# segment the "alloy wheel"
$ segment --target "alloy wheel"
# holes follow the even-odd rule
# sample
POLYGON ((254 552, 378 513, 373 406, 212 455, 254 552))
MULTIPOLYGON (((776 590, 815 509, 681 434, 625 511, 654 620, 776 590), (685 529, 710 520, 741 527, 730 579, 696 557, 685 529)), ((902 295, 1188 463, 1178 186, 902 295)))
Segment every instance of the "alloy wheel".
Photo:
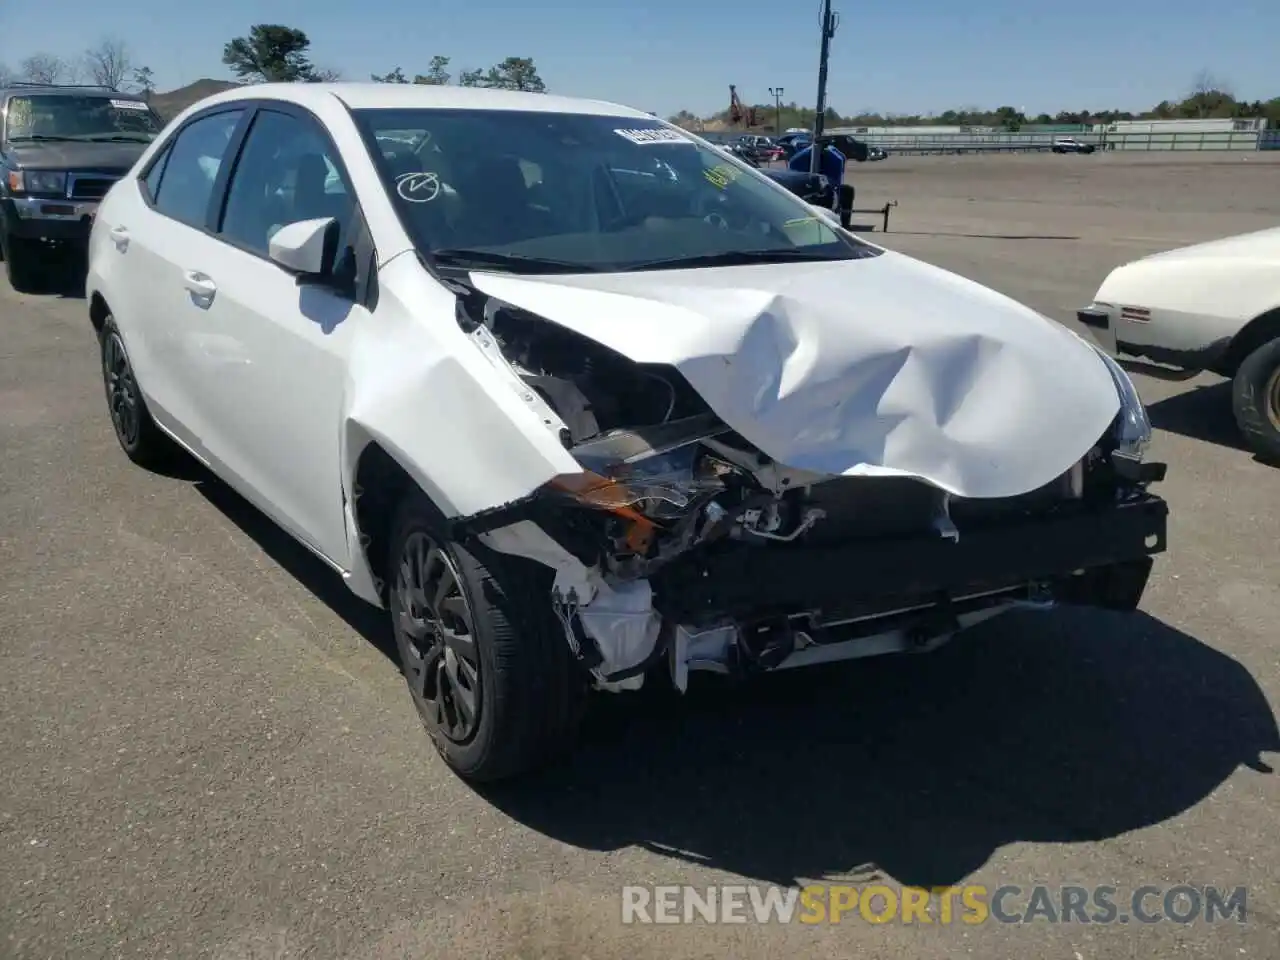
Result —
POLYGON ((1264 410, 1274 429, 1280 432, 1280 365, 1271 374, 1264 389, 1264 410))
POLYGON ((443 736, 456 743, 466 743, 475 735, 480 723, 483 700, 480 659, 474 632, 474 619, 456 567, 450 556, 423 533, 412 533, 406 540, 400 559, 393 596, 393 614, 400 639, 404 673, 423 710, 424 720, 443 736))
POLYGON ((119 334, 113 331, 106 338, 103 350, 103 366, 108 405, 113 426, 122 445, 130 449, 137 443, 141 428, 141 413, 138 389, 119 334))

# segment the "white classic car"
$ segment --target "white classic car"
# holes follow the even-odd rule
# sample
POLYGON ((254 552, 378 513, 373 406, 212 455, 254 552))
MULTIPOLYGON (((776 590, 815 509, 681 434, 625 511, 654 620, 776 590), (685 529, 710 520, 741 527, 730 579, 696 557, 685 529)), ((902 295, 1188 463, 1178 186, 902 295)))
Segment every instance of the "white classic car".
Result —
POLYGON ((1111 355, 1136 358, 1187 375, 1208 370, 1233 380, 1233 409, 1238 426, 1249 445, 1264 459, 1280 463, 1280 227, 1179 248, 1139 259, 1114 269, 1101 284, 1090 307, 1077 311, 1077 318, 1111 355))
POLYGON ((113 427, 124 453, 142 465, 185 451, 226 481, 341 575, 354 594, 387 610, 412 698, 439 752, 460 775, 482 781, 516 774, 570 741, 586 691, 629 689, 656 675, 684 691, 690 671, 754 672, 937 646, 966 626, 1010 610, 1073 603, 1131 610, 1140 601, 1155 555, 1165 549, 1166 504, 1147 490, 1164 466, 1143 460, 1151 428, 1129 376, 1101 350, 1041 315, 973 282, 858 239, 754 169, 674 126, 624 106, 544 95, 424 85, 287 84, 241 87, 199 102, 176 119, 104 201, 92 233, 87 291, 113 427))

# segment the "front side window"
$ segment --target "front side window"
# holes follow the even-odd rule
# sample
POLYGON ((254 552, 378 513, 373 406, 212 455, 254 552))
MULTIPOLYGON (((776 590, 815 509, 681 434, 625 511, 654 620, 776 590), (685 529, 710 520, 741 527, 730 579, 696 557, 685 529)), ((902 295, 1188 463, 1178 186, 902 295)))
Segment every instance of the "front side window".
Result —
POLYGON ((145 102, 95 95, 16 95, 9 100, 6 124, 6 139, 11 142, 43 141, 150 142, 162 130, 162 123, 145 102))
POLYGON ((619 271, 742 263, 853 259, 878 255, 880 250, 836 231, 824 218, 747 166, 657 120, 562 113, 448 109, 355 110, 356 119, 404 224, 421 250, 439 262, 545 272, 619 271))
POLYGON ((286 113, 263 109, 254 119, 230 182, 220 233, 241 247, 264 256, 268 254, 270 238, 282 227, 293 222, 331 217, 338 219, 341 231, 338 251, 345 250, 354 204, 352 194, 334 162, 332 145, 314 124, 286 113))
POLYGON ((216 178, 226 156, 231 137, 244 111, 237 109, 206 116, 192 122, 180 131, 169 149, 154 200, 155 208, 165 215, 193 226, 201 227, 205 225, 216 178))

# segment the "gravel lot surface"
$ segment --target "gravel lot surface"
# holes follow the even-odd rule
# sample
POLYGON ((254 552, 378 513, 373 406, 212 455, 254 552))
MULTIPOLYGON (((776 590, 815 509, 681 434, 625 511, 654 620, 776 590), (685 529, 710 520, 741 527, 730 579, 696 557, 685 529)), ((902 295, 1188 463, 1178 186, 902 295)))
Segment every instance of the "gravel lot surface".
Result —
MULTIPOLYGON (((1159 561, 1142 612, 1128 617, 1073 612, 1001 619, 931 656, 795 674, 743 691, 703 683, 681 703, 652 694, 602 704, 571 764, 485 797, 448 775, 423 736, 377 617, 233 494, 208 478, 151 476, 127 465, 108 424, 85 303, 71 290, 21 296, 0 285, 0 947, 0 958, 396 959, 433 957, 606 958, 780 957, 957 958, 1275 957, 1280 937, 1280 780, 1270 770, 1280 745, 1273 705, 1280 694, 1280 474, 1239 449, 1224 383, 1210 375, 1181 383, 1138 379, 1159 430, 1153 455, 1170 463, 1171 549, 1159 561), (871 924, 853 915, 838 925, 622 926, 619 893, 624 884, 772 882, 874 878, 905 884, 1115 885, 1120 906, 1142 884, 1248 886, 1247 924, 871 924)), ((884 244, 984 281, 1067 323, 1112 266, 1152 250, 1280 223, 1280 156, 1113 155, 920 158, 851 166, 862 207, 900 200, 884 244)))

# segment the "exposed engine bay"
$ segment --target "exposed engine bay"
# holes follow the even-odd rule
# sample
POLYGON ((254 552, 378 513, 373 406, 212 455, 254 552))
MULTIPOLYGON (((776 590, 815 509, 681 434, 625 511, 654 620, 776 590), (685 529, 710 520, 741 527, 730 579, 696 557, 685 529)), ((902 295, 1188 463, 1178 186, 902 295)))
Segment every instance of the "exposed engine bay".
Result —
MULTIPOLYGON (((675 368, 637 363, 579 334, 476 290, 458 300, 458 321, 482 353, 510 375, 511 385, 584 469, 581 474, 557 477, 542 492, 528 518, 484 536, 495 549, 536 559, 558 571, 550 600, 572 649, 603 689, 634 689, 664 656, 677 687, 683 691, 689 670, 751 671, 892 652, 930 650, 963 628, 1018 605, 1044 606, 1065 590, 1058 563, 1037 576, 1034 564, 1011 575, 999 566, 939 589, 943 572, 972 568, 955 547, 971 531, 1005 530, 1023 518, 1052 522, 1063 507, 1140 496, 1149 476, 1120 474, 1106 437, 1067 472, 1036 492, 996 500, 963 500, 913 477, 832 477, 793 469, 769 459, 726 425, 675 368), (862 568, 905 544, 909 548, 888 580, 862 568), (920 551, 941 548, 936 576, 920 551), (867 579, 885 582, 875 590, 863 589, 867 579)), ((1134 570, 1139 595, 1151 562, 1145 556, 1134 570)))
POLYGON ((543 418, 584 468, 584 478, 563 478, 556 484, 564 506, 599 508, 579 515, 557 534, 585 564, 599 564, 607 582, 622 582, 650 574, 665 561, 698 544, 726 537, 762 543, 793 541, 817 525, 825 512, 806 498, 812 484, 831 479, 783 468, 759 453, 722 423, 675 370, 636 364, 591 341, 496 300, 486 300, 482 324, 507 363, 547 410, 543 418))

